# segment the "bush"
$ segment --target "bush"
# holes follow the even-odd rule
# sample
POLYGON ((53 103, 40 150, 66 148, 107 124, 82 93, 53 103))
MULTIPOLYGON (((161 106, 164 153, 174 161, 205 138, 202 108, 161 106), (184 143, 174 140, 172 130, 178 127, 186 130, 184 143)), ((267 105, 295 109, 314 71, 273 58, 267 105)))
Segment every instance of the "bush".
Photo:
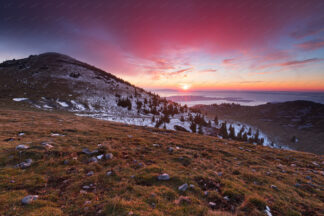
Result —
POLYGON ((124 98, 119 98, 121 99, 118 99, 117 105, 125 108, 128 107, 128 110, 131 110, 132 108, 132 104, 130 100, 128 99, 130 98, 122 99, 124 98))

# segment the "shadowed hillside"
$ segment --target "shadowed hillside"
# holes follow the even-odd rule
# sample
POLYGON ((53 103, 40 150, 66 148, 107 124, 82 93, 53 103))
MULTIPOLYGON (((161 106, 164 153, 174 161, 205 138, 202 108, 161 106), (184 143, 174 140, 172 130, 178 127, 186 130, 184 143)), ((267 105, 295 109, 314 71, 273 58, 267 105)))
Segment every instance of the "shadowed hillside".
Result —
POLYGON ((291 102, 277 103, 272 103, 256 106, 244 106, 232 104, 212 105, 200 105, 194 106, 205 114, 212 117, 216 115, 221 119, 236 121, 251 125, 258 128, 264 132, 273 140, 277 143, 301 151, 305 151, 320 154, 324 154, 324 105, 308 101, 289 101, 291 102))

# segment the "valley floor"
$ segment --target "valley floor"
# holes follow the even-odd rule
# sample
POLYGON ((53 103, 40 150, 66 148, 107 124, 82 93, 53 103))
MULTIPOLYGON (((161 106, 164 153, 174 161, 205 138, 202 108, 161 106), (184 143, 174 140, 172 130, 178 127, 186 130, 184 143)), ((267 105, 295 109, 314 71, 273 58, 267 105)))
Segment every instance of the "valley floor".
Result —
POLYGON ((324 187, 324 160, 323 156, 300 152, 276 149, 190 133, 127 125, 77 116, 71 114, 8 108, 0 106, 0 215, 269 215, 323 215, 324 187), (21 200, 28 195, 39 195, 28 204, 22 204, 21 200), (167 180, 157 179, 165 172, 171 178, 167 180))

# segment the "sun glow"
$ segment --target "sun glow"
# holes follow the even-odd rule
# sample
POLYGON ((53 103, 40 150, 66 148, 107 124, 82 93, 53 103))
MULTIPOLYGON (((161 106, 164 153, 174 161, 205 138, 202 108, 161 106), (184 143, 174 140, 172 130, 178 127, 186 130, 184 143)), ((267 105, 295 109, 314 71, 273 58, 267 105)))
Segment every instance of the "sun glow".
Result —
POLYGON ((190 89, 190 85, 188 84, 181 84, 181 89, 185 91, 189 90, 190 89))

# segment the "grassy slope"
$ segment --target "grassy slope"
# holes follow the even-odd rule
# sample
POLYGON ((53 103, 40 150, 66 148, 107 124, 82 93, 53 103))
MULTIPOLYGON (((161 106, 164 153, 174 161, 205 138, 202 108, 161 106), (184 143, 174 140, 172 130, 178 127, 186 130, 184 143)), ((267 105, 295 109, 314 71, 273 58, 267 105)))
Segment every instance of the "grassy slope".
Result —
POLYGON ((319 172, 323 172, 323 157, 307 153, 279 150, 231 141, 226 141, 213 137, 125 125, 74 116, 70 114, 42 112, 0 108, 0 215, 132 215, 193 215, 228 215, 232 213, 240 215, 264 215, 265 204, 269 206, 273 215, 324 215, 323 203, 324 199, 323 188, 324 176, 319 172), (87 163, 89 157, 79 152, 86 146, 91 150, 98 149, 98 144, 102 144, 101 151, 114 153, 114 158, 96 163, 87 163), (21 205, 20 200, 28 194, 38 194, 40 199, 27 206, 21 205), (34 162, 31 167, 23 170, 12 167, 27 158, 32 158, 34 162), (28 142, 31 148, 19 154, 14 147, 28 142), (177 188, 184 183, 195 184, 194 189, 190 188, 185 192, 179 192, 177 188), (168 181, 157 181, 157 174, 167 172, 172 178, 168 181), (40 144, 44 141, 52 141, 54 148, 47 150, 40 144), (92 184, 96 187, 87 191, 82 190, 82 186, 92 184), (212 210, 207 204, 211 201, 217 204, 216 210, 212 210), (66 135, 55 137, 51 136, 52 131, 66 135), (113 175, 109 177, 105 175, 108 170, 113 170, 113 175), (173 154, 166 149, 171 146, 175 149, 173 154), (16 139, 10 142, 2 141, 11 137, 16 139), (94 176, 87 176, 88 171, 94 171, 94 176), (26 132, 24 136, 16 136, 21 131, 26 132), (276 184, 278 191, 269 187, 276 184), (153 143, 158 143, 162 147, 154 147, 153 143), (227 196, 231 199, 227 202, 223 196, 227 196), (301 183, 298 188, 294 186, 297 182, 301 183), (69 160, 68 164, 64 165, 64 160, 69 160), (209 192, 207 196, 203 195, 205 191, 209 192), (305 178, 310 175, 311 181, 305 178), (312 163, 318 163, 319 167, 312 163))

